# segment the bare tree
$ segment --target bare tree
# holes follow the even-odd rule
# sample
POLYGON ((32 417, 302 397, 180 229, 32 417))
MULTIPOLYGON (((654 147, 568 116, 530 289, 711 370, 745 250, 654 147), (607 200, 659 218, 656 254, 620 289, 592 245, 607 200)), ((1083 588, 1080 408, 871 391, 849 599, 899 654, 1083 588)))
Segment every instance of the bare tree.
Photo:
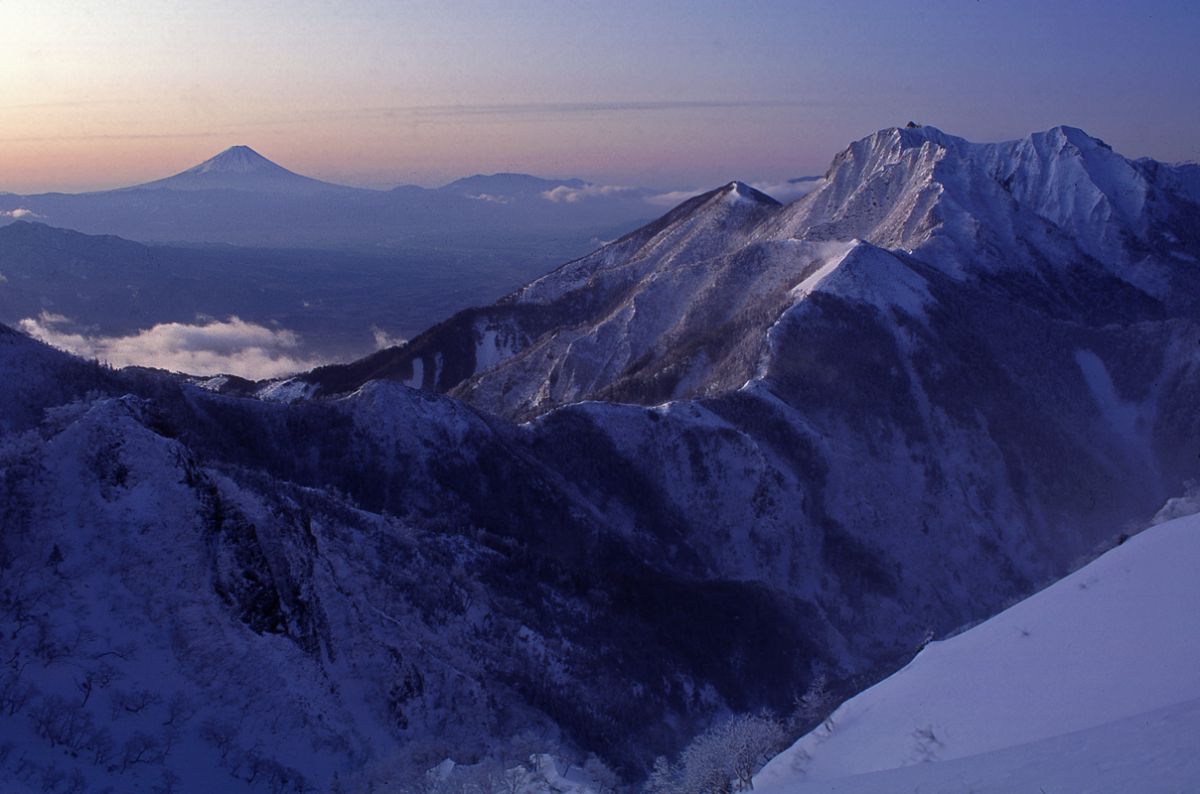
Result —
POLYGON ((103 766, 111 759, 115 750, 115 742, 110 732, 105 728, 98 728, 89 738, 85 748, 90 752, 92 763, 97 766, 103 766))
POLYGON ((151 764, 162 763, 166 756, 167 751, 163 744, 153 737, 141 732, 136 732, 123 744, 121 772, 138 763, 151 764))
POLYGON ((783 748, 786 736, 781 725, 768 714, 754 715, 737 715, 697 736, 682 752, 678 772, 673 776, 674 787, 669 790, 694 794, 729 794, 753 789, 753 776, 767 760, 783 748))
POLYGON ((162 699, 158 694, 146 689, 138 689, 132 691, 114 690, 111 696, 111 709, 112 719, 116 720, 123 712, 138 714, 148 707, 160 703, 162 699))
POLYGON ((497 790, 501 794, 519 794, 526 786, 530 779, 531 775, 528 769, 523 765, 519 764, 513 767, 505 769, 501 776, 497 790))
POLYGON ((238 731, 236 727, 231 724, 208 718, 201 726, 201 737, 217 749, 222 762, 226 761, 234 747, 238 731))
POLYGON ((753 775, 774 755, 783 748, 786 742, 786 736, 782 727, 775 719, 764 713, 759 715, 739 715, 724 725, 724 736, 737 790, 753 790, 753 775))
POLYGON ((50 743, 50 747, 63 746, 74 755, 85 748, 96 730, 91 716, 80 704, 57 695, 52 694, 44 696, 32 707, 30 715, 39 734, 50 743))
POLYGON ((37 690, 30 684, 22 681, 20 672, 16 670, 10 670, 0 675, 0 709, 8 716, 14 716, 23 710, 37 694, 37 690))

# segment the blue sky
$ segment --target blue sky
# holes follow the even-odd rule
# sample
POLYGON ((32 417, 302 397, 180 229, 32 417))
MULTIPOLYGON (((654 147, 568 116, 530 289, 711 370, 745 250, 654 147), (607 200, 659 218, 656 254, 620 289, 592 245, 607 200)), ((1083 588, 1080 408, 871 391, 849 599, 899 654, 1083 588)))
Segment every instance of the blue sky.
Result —
POLYGON ((374 186, 439 183, 468 173, 507 170, 667 187, 707 186, 731 179, 775 179, 823 171, 832 155, 853 139, 914 118, 975 140, 999 140, 1064 123, 1082 127, 1128 155, 1200 160, 1200 3, 960 0, 940 2, 495 2, 137 1, 0 3, 0 190, 86 189, 128 184, 178 171, 232 144, 248 144, 284 165, 322 178, 374 186))

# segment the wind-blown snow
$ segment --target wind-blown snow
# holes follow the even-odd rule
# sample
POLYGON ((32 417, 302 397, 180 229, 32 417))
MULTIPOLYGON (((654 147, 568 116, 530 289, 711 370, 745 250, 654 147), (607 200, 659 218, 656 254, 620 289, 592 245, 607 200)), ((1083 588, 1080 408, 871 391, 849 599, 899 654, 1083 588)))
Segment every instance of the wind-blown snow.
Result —
POLYGON ((770 763, 756 778, 756 790, 767 792, 867 791, 966 791, 966 781, 991 785, 968 790, 1007 791, 1177 791, 1171 785, 1200 778, 1200 757, 1193 750, 1200 738, 1200 625, 1200 581, 1194 563, 1200 556, 1200 514, 1151 528, 1045 590, 957 637, 928 645, 906 668, 842 705, 830 718, 830 726, 810 733, 770 763), (882 770, 902 770, 894 775, 857 777, 882 770), (921 771, 902 771, 921 763, 921 771))

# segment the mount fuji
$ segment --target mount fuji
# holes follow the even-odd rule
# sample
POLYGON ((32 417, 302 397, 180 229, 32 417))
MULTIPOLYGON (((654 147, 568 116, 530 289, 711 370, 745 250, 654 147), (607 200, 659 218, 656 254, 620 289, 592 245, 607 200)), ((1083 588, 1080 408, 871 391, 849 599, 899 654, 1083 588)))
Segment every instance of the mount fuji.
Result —
POLYGON ((312 195, 321 193, 355 191, 362 190, 318 180, 295 173, 278 165, 247 146, 237 144, 200 164, 173 176, 128 188, 125 190, 162 190, 185 191, 208 190, 232 190, 267 193, 284 193, 292 195, 312 195))

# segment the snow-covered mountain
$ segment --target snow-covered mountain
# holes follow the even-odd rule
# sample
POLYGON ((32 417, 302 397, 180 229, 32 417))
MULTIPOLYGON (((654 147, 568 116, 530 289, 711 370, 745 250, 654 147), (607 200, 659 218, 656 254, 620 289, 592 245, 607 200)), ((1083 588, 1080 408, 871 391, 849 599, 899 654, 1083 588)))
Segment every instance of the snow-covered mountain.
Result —
POLYGON ((1190 407, 1200 398, 1196 351, 1200 345, 1200 216, 1193 168, 1126 160, 1076 129, 1060 128, 1003 144, 973 144, 930 128, 884 130, 850 145, 812 194, 783 208, 735 183, 686 203, 658 221, 525 287, 494 306, 466 311, 404 345, 343 367, 328 367, 296 380, 333 395, 380 376, 447 393, 526 423, 527 430, 571 464, 569 479, 635 536, 647 527, 676 525, 715 575, 766 583, 809 600, 847 642, 847 660, 863 652, 858 639, 892 637, 891 652, 979 615, 1067 568, 1076 558, 1126 527, 1139 526, 1197 475, 1200 427, 1190 407), (612 493, 614 471, 636 474, 671 512, 667 523, 637 498, 612 493))
POLYGON ((487 306, 458 314, 402 347, 269 385, 254 400, 157 373, 109 371, 64 357, 11 332, 0 335, 0 407, 7 419, 1 479, 9 569, 29 572, 5 602, 11 685, 25 693, 21 739, 0 761, 25 786, 58 769, 121 788, 148 786, 193 764, 261 788, 254 761, 322 785, 357 770, 361 785, 450 756, 508 752, 527 731, 569 754, 598 753, 633 779, 716 717, 766 708, 782 713, 819 673, 844 692, 901 664, 926 638, 992 614, 1127 528, 1140 526, 1199 474, 1199 211, 1194 170, 1123 158, 1066 128, 1007 144, 971 144, 928 128, 883 131, 850 146, 812 193, 787 207, 737 181, 686 202, 659 219, 487 306), (133 751, 178 692, 197 708, 153 764, 88 761, 37 720, 49 708, 133 751), (134 720, 110 703, 139 688, 157 705, 134 720), (68 709, 73 692, 98 676, 110 682, 68 709), (116 627, 96 637, 84 604, 116 627), (137 653, 108 654, 113 635, 137 653), (235 718, 248 708, 273 720, 235 718))
POLYGON ((1192 606, 1200 602, 1200 582, 1193 563, 1200 558, 1200 515, 1191 515, 1149 529, 1039 593, 958 636, 928 645, 903 669, 838 707, 822 725, 769 763, 755 779, 755 791, 770 792, 974 792, 1173 792, 1189 790, 1200 778, 1200 667, 1200 620, 1192 606))
POLYGON ((1127 523, 1142 521, 1197 472, 1189 450, 1200 430, 1187 406, 1200 396, 1194 352, 1200 341, 1199 207, 1191 199, 1191 170, 1125 159, 1076 130, 1060 128, 1009 144, 972 144, 930 128, 883 130, 840 153, 818 190, 786 207, 736 183, 689 201, 655 222, 525 287, 494 306, 465 311, 412 341, 350 365, 323 368, 299 379, 329 395, 352 390, 368 379, 385 377, 451 394, 488 411, 534 422, 540 433, 585 426, 627 467, 668 486, 669 501, 708 542, 700 545, 725 575, 770 579, 811 594, 842 531, 860 570, 872 559, 878 591, 925 590, 931 604, 993 603, 999 591, 1046 576, 1127 523), (713 499, 712 473, 731 470, 730 460, 763 478, 737 478, 755 499, 713 499), (979 559, 1004 560, 998 582, 974 575, 979 559), (943 601, 947 577, 962 594, 943 601))
POLYGON ((1195 269, 1186 267, 1200 241, 1196 216, 1197 169, 1126 159, 1078 129, 1063 127, 1002 144, 977 144, 925 127, 879 131, 839 154, 817 190, 784 208, 749 188, 735 184, 685 203, 662 219, 529 285, 498 305, 449 321, 388 362, 378 359, 371 374, 385 376, 420 359, 426 386, 472 396, 494 409, 500 392, 505 412, 524 417, 579 399, 616 396, 641 402, 703 395, 756 376, 772 348, 767 331, 814 290, 888 311, 922 314, 933 281, 998 293, 1009 290, 1016 299, 1084 318, 1113 310, 1080 293, 1104 291, 1134 312, 1159 304, 1169 312, 1192 312, 1196 306, 1195 269), (444 367, 431 366, 440 352, 444 367))
POLYGON ((0 447, 0 559, 8 586, 0 595, 3 707, 12 721, 0 744, 0 780, 22 792, 77 778, 85 789, 147 790, 173 779, 179 791, 327 789, 335 778, 351 790, 410 782, 446 758, 469 765, 490 757, 507 769, 540 751, 579 761, 592 749, 633 776, 657 753, 675 749, 690 729, 726 709, 745 710, 772 699, 771 684, 803 676, 806 660, 825 655, 822 623, 794 599, 750 583, 707 579, 692 551, 651 535, 626 539, 519 430, 481 415, 460 402, 386 383, 370 384, 348 399, 286 405, 224 397, 159 373, 108 370, 67 357, 6 329, 0 335, 0 413, 6 420, 0 447), (710 629, 721 640, 697 642, 710 629))
POLYGON ((297 196, 324 193, 354 191, 358 189, 322 181, 297 174, 278 165, 247 146, 236 145, 197 165, 173 176, 128 188, 125 190, 162 190, 185 191, 208 190, 233 190, 263 193, 282 193, 297 196))

